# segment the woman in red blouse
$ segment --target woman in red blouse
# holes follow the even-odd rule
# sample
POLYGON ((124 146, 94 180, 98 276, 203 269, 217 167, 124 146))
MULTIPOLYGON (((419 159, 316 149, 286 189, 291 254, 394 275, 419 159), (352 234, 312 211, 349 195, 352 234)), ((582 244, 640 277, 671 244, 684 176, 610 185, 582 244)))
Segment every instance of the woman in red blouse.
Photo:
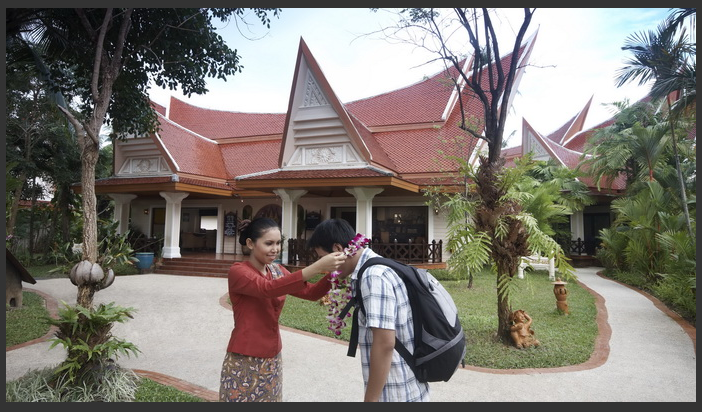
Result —
POLYGON ((268 218, 257 218, 241 231, 239 243, 252 249, 248 261, 233 263, 228 274, 228 290, 233 309, 234 325, 222 368, 220 386, 220 401, 282 401, 282 363, 281 352, 282 346, 278 321, 288 294, 311 301, 321 299, 331 288, 329 273, 315 283, 306 282, 317 274, 336 270, 346 257, 343 253, 329 254, 308 266, 291 274, 283 265, 273 263, 281 251, 281 232, 277 222, 268 218))

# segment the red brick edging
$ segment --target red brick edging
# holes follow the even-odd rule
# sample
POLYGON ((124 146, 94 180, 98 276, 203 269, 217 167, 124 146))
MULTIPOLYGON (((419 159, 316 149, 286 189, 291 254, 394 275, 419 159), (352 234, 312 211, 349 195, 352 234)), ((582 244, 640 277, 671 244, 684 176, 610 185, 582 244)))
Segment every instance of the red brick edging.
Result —
POLYGON ((646 292, 642 290, 603 275, 603 272, 599 271, 597 275, 608 280, 610 280, 635 291, 641 294, 652 302, 656 308, 660 310, 681 326, 685 333, 688 335, 692 342, 694 350, 696 354, 696 327, 686 320, 681 316, 666 306, 663 302, 646 292))
POLYGON ((170 386, 182 391, 203 399, 208 402, 219 402, 219 393, 208 389, 198 385, 193 384, 177 378, 156 372, 138 369, 133 369, 132 371, 141 377, 150 379, 160 384, 170 386))

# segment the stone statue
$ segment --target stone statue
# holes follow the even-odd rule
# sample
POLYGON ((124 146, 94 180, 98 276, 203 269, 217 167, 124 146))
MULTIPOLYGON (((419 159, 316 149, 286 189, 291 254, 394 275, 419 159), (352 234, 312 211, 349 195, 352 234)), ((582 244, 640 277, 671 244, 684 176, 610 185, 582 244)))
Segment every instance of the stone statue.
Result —
POLYGON ((532 319, 525 311, 520 309, 513 312, 510 316, 510 321, 512 325, 510 329, 511 333, 511 337, 516 348, 520 349, 539 346, 540 342, 534 337, 534 331, 530 329, 532 323, 532 319))
POLYGON ((568 291, 565 286, 568 283, 563 281, 559 278, 554 282, 551 283, 554 284, 554 294, 557 301, 556 303, 558 312, 565 314, 569 314, 569 310, 567 300, 568 291))

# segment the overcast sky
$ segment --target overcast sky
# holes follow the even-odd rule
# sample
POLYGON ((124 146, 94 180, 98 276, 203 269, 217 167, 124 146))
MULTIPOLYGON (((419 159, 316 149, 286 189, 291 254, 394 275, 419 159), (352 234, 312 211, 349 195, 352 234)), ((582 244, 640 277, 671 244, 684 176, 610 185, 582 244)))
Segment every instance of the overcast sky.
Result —
MULTIPOLYGON (((241 53, 244 70, 226 80, 208 80, 209 93, 186 98, 179 92, 155 88, 151 90, 151 99, 166 106, 171 95, 200 107, 243 112, 285 113, 287 109, 300 37, 304 39, 338 97, 344 103, 372 96, 409 85, 441 70, 441 65, 424 64, 436 56, 427 51, 407 44, 391 43, 381 35, 362 36, 391 25, 394 15, 384 10, 374 13, 366 8, 343 9, 331 8, 284 8, 279 18, 272 17, 270 30, 263 27, 253 15, 249 16, 250 28, 216 22, 225 41, 241 53)), ((611 117, 611 111, 601 104, 628 99, 633 102, 645 96, 651 87, 632 83, 617 89, 615 82, 616 71, 631 54, 620 49, 629 35, 654 29, 671 13, 668 8, 551 8, 536 9, 526 37, 538 30, 538 35, 530 63, 519 87, 505 132, 509 147, 520 144, 522 117, 543 134, 551 133, 580 111, 592 96, 593 101, 585 127, 594 126, 611 117)), ((502 29, 508 33, 518 29, 522 19, 509 19, 516 9, 502 9, 502 29)))

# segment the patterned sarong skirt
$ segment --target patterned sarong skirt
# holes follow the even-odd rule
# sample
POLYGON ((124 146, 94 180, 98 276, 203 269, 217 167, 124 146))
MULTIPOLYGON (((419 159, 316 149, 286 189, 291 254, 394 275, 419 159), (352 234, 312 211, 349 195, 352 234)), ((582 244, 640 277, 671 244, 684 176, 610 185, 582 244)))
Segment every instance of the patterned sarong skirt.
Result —
POLYGON ((260 358, 227 352, 224 358, 221 375, 219 397, 221 402, 282 402, 282 357, 280 352, 274 358, 260 358))

